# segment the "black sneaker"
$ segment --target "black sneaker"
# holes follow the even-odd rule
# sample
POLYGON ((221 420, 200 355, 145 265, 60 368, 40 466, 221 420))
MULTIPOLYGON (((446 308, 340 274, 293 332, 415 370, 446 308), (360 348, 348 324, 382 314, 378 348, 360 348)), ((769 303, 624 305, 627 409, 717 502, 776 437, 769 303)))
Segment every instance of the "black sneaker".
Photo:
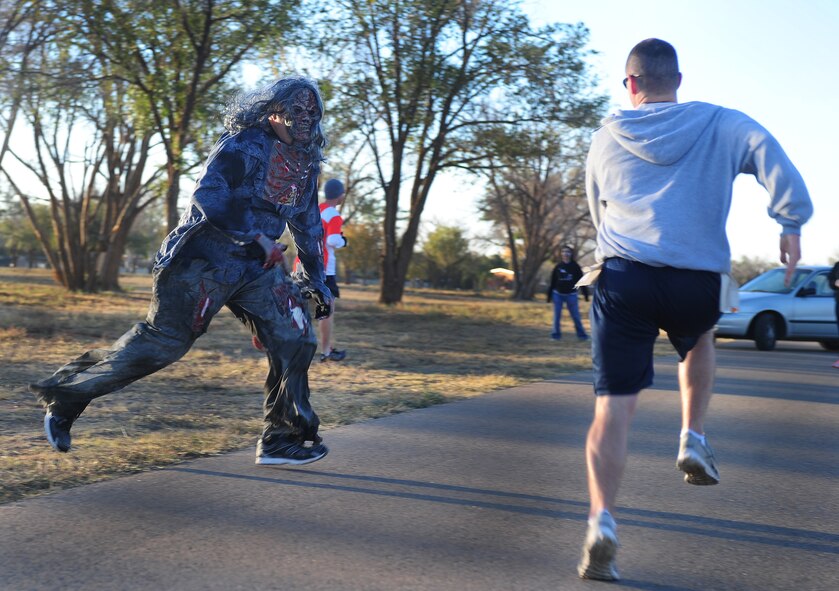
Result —
POLYGON ((44 418, 44 426, 46 437, 53 448, 60 452, 69 452, 71 445, 71 437, 70 430, 74 420, 54 415, 48 411, 44 418))
POLYGON ((332 349, 329 354, 321 354, 320 359, 321 362, 332 361, 342 361, 346 356, 346 351, 344 350, 339 351, 339 350, 332 349))
POLYGON ((297 441, 281 441, 271 444, 266 444, 260 439, 257 445, 255 464, 260 465, 302 465, 312 463, 326 456, 329 448, 320 443, 310 446, 306 446, 297 441))

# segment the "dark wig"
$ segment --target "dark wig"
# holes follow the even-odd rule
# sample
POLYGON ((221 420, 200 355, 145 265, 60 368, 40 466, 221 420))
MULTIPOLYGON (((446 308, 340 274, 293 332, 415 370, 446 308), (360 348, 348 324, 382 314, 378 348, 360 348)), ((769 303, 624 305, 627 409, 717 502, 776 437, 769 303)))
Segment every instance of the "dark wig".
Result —
POLYGON ((310 145, 304 147, 318 162, 323 160, 322 152, 326 142, 321 125, 323 110, 323 103, 317 84, 311 79, 300 76, 285 77, 270 85, 249 93, 241 93, 235 96, 227 106, 224 115, 224 127, 233 134, 251 127, 260 127, 264 129, 271 129, 267 118, 274 112, 290 112, 292 100, 299 90, 310 90, 316 98, 317 105, 321 113, 321 118, 313 125, 310 145))

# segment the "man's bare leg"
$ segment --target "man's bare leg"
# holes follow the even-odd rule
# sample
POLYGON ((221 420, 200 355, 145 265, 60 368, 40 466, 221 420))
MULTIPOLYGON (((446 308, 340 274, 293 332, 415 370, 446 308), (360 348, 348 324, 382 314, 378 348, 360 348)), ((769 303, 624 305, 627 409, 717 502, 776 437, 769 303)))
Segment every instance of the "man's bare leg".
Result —
POLYGON ((332 361, 342 361, 345 357, 347 351, 341 351, 334 349, 332 339, 333 330, 334 324, 335 302, 332 303, 332 312, 329 317, 319 320, 319 327, 321 350, 321 361, 331 360, 332 361))
POLYGON ((320 331, 321 351, 322 355, 329 355, 332 349, 332 330, 333 326, 334 304, 333 302, 333 308, 332 315, 318 321, 318 326, 320 331))
POLYGON ((614 508, 618 490, 626 462, 627 455, 629 427, 636 408, 638 395, 597 396, 594 417, 588 433, 586 448, 587 468, 590 497, 590 516, 595 516, 605 509, 612 512, 614 508))
POLYGON ((704 435, 704 421, 711 398, 715 374, 715 351, 713 339, 713 331, 709 331, 701 336, 695 347, 689 352, 684 361, 679 364, 679 379, 682 402, 682 428, 679 451, 677 457, 677 468, 684 472, 686 482, 697 485, 712 485, 720 483, 720 476, 715 461, 715 457, 704 435))
POLYGON ((679 380, 682 403, 682 431, 689 429, 699 434, 704 434, 704 421, 711 397, 715 374, 715 351, 713 339, 713 331, 709 331, 701 336, 697 344, 688 354, 683 362, 679 363, 679 380))
POLYGON ((617 493, 626 463, 628 444, 628 432, 638 399, 637 395, 597 396, 594 417, 588 433, 586 446, 587 470, 591 505, 587 531, 581 560, 578 566, 578 573, 581 578, 612 581, 620 578, 616 565, 616 555, 618 547, 617 527, 611 513, 614 509, 617 493))

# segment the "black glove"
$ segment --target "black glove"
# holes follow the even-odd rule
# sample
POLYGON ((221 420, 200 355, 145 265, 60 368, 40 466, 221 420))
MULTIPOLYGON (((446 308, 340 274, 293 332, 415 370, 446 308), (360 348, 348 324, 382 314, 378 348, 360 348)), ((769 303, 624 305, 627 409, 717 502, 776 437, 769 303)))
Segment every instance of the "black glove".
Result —
POLYGON ((333 298, 331 293, 328 288, 324 288, 325 292, 319 289, 313 288, 307 288, 302 291, 303 297, 307 299, 313 299, 315 304, 315 319, 321 319, 329 317, 331 315, 333 298))
POLYGON ((341 237, 342 237, 344 241, 344 245, 342 246, 347 247, 348 245, 348 240, 344 235, 342 231, 341 233, 341 237))

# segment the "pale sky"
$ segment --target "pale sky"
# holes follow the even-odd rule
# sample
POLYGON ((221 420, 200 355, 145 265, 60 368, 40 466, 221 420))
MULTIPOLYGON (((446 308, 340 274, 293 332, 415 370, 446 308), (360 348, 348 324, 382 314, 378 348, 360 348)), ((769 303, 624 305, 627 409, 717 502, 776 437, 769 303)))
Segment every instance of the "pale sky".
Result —
MULTIPOLYGON (((600 54, 589 60, 601 83, 601 89, 612 96, 612 108, 631 108, 622 82, 627 52, 639 41, 653 36, 666 40, 676 47, 683 77, 678 101, 704 101, 739 110, 754 118, 777 138, 806 181, 815 209, 814 217, 802 228, 803 264, 830 264, 839 258, 839 120, 833 111, 839 100, 839 69, 835 63, 839 52, 839 3, 835 0, 629 0, 525 0, 522 6, 536 25, 552 22, 583 23, 590 29, 590 47, 600 54)), ((746 256, 777 260, 780 226, 767 216, 768 194, 749 176, 741 175, 736 182, 728 230, 733 259, 746 256)), ((473 195, 464 190, 456 199, 447 191, 431 196, 427 217, 445 223, 474 218, 473 195)))

